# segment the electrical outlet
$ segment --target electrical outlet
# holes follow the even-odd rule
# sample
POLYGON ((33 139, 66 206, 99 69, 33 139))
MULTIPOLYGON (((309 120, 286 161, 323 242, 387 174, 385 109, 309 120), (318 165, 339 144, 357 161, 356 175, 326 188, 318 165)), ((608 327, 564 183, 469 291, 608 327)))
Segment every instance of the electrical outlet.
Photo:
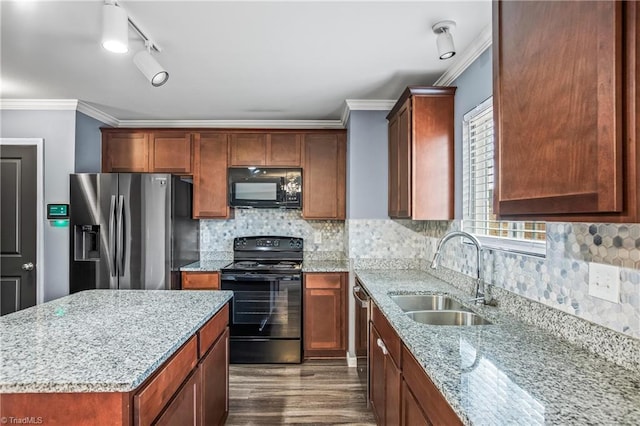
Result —
POLYGON ((613 302, 614 303, 619 303, 620 298, 619 294, 620 286, 620 272, 618 267, 596 263, 589 263, 589 295, 613 302))
POLYGON ((322 242, 322 233, 318 231, 314 233, 314 243, 317 244, 321 244, 322 242))

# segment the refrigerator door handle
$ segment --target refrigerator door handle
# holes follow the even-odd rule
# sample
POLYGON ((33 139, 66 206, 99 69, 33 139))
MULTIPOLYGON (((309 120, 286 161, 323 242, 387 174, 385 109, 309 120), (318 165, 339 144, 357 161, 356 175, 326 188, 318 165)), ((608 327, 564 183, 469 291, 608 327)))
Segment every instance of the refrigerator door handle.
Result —
POLYGON ((109 240, 108 244, 109 256, 109 268, 110 274, 113 278, 117 275, 116 254, 116 234, 115 236, 116 229, 115 222, 116 196, 112 194, 111 198, 109 214, 109 240))
POLYGON ((119 198, 118 208, 117 231, 117 239, 118 249, 117 261, 118 275, 123 277, 124 273, 124 253, 125 249, 124 230, 124 215, 123 213, 125 200, 123 195, 120 195, 119 198))

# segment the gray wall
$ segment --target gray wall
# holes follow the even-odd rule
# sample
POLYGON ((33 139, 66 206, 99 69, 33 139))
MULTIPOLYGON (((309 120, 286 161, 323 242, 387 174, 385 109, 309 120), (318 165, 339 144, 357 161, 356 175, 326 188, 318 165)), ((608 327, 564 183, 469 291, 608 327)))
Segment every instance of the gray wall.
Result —
POLYGON ((387 122, 386 117, 389 111, 352 111, 347 125, 348 148, 347 157, 347 219, 388 219, 388 145, 387 122))
MULTIPOLYGON (((0 112, 0 137, 9 138, 44 138, 44 195, 43 206, 49 203, 69 203, 69 180, 68 175, 74 171, 75 126, 76 116, 76 111, 25 111, 4 110, 0 112)), ((44 265, 38 260, 39 265, 38 272, 44 276, 44 300, 48 301, 68 294, 68 288, 69 228, 52 228, 46 221, 43 227, 44 249, 44 265)))
POLYGON ((100 127, 109 127, 102 122, 86 115, 80 112, 76 112, 75 137, 75 173, 97 173, 101 171, 101 136, 100 127))
POLYGON ((464 115, 492 95, 493 86, 492 61, 492 49, 488 47, 450 86, 457 86, 455 101, 455 195, 455 216, 458 220, 462 218, 462 192, 463 188, 462 175, 462 123, 464 115))

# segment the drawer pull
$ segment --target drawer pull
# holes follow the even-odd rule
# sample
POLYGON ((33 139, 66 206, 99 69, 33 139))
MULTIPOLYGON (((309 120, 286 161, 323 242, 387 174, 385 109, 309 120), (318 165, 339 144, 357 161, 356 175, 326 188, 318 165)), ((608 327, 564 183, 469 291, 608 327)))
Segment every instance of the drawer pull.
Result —
POLYGON ((382 340, 383 339, 378 338, 377 340, 377 344, 379 348, 380 347, 384 355, 387 355, 388 353, 388 351, 382 340))

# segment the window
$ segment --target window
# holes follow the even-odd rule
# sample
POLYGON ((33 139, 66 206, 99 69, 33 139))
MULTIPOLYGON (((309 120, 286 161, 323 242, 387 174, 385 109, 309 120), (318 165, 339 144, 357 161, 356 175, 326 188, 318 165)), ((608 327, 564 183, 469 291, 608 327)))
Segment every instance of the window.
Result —
POLYGON ((478 236, 490 246, 521 251, 534 254, 544 254, 545 230, 545 222, 499 221, 493 211, 494 165, 494 143, 493 108, 491 97, 463 116, 463 229, 478 236))

